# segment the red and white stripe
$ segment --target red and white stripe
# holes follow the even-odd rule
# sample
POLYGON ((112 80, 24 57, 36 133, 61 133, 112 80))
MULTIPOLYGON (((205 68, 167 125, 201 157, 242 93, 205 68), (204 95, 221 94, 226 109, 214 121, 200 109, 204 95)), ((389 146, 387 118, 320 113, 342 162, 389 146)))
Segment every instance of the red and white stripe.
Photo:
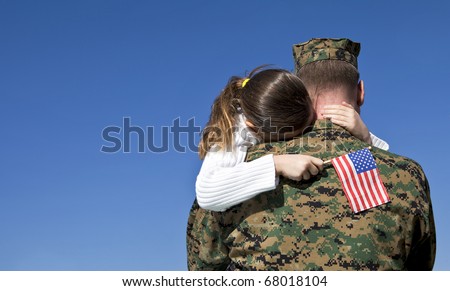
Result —
POLYGON ((358 174, 348 155, 344 155, 331 160, 334 166, 342 183, 344 191, 353 211, 357 213, 367 209, 372 208, 390 201, 385 187, 381 181, 378 168, 377 168, 358 174))

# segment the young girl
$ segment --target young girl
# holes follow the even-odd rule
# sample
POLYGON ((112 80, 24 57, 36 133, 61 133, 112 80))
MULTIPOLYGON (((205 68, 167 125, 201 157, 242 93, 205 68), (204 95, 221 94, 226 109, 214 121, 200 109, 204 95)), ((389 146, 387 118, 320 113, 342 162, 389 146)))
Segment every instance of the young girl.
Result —
MULTIPOLYGON (((250 162, 245 162, 247 148, 261 142, 270 142, 289 139, 299 135, 315 121, 315 115, 310 98, 304 85, 298 77, 285 70, 279 69, 269 69, 263 70, 257 68, 251 72, 247 78, 232 77, 221 93, 215 100, 212 106, 210 118, 203 132, 199 147, 199 157, 204 160, 196 182, 196 191, 198 204, 203 208, 215 211, 223 211, 263 192, 275 189, 280 175, 297 181, 307 180, 312 176, 317 175, 322 169, 323 161, 315 157, 297 154, 279 155, 270 154, 250 162)), ((357 114, 350 121, 345 118, 338 118, 337 123, 345 127, 356 137, 367 135, 368 130, 357 114)))

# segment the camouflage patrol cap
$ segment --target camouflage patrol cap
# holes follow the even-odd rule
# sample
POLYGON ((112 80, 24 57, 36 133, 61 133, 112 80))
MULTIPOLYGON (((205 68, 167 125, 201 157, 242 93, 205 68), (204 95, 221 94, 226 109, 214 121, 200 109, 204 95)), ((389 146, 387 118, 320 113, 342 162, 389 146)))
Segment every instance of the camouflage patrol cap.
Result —
POLYGON ((360 43, 354 42, 349 39, 343 38, 339 39, 327 38, 312 38, 310 41, 293 45, 293 53, 297 72, 306 64, 321 60, 340 60, 345 61, 351 64, 356 68, 358 68, 357 60, 360 50, 360 43))

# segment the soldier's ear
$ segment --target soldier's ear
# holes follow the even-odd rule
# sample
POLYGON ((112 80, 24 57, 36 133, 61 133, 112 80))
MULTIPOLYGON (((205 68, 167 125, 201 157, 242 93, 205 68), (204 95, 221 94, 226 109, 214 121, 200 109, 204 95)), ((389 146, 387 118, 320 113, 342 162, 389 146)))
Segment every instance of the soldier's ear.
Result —
POLYGON ((358 84, 357 93, 357 104, 360 108, 364 103, 364 99, 365 93, 364 88, 364 84, 363 80, 360 80, 358 84))

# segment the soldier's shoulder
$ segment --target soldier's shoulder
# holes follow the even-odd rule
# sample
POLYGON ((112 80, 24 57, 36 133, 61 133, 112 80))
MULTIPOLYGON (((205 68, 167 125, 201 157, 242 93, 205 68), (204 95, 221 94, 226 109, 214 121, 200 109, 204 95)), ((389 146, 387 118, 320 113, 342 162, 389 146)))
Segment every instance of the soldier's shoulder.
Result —
POLYGON ((401 167, 418 168, 422 171, 422 168, 420 164, 412 158, 387 151, 376 148, 372 148, 372 152, 375 158, 385 163, 401 167))
POLYGON ((405 178, 408 176, 412 178, 417 179, 420 184, 424 183, 427 179, 424 171, 422 167, 418 162, 411 158, 390 152, 374 148, 372 152, 377 164, 380 169, 381 173, 403 173, 405 178))

